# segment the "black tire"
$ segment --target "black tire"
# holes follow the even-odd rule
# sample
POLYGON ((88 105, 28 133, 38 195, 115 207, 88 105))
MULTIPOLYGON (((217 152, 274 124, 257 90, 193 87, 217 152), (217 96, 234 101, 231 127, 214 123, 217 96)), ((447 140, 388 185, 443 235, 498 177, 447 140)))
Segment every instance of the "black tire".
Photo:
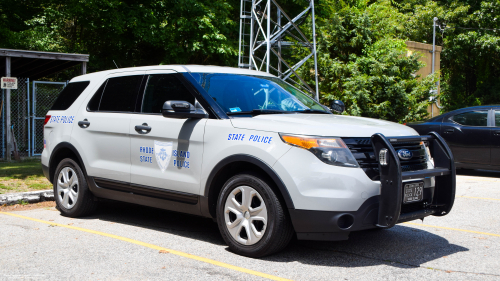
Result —
POLYGON ((69 158, 64 158, 59 164, 56 169, 53 179, 54 198, 58 209, 63 216, 74 217, 78 217, 87 216, 93 213, 96 209, 98 204, 94 199, 92 194, 89 189, 86 179, 82 170, 78 163, 69 158), (66 168, 69 168, 74 171, 78 181, 72 188, 77 190, 77 197, 76 202, 71 202, 72 206, 65 207, 63 192, 58 193, 57 187, 61 171, 66 168))
POLYGON ((267 256, 282 250, 287 246, 294 235, 294 231, 287 211, 271 187, 270 184, 257 174, 249 172, 232 176, 224 185, 219 195, 217 206, 217 221, 219 229, 223 238, 229 247, 231 251, 241 255, 256 258, 267 256), (226 224, 224 211, 226 199, 237 187, 248 186, 257 191, 264 201, 267 212, 267 225, 264 233, 258 242, 252 245, 245 245, 237 241, 230 233, 226 224))

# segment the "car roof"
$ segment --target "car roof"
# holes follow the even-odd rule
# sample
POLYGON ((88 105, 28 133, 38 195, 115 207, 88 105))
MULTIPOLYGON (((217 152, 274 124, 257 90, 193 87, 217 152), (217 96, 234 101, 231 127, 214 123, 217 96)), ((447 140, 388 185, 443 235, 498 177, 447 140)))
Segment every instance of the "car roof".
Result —
POLYGON ((214 66, 194 65, 157 65, 153 66, 148 66, 125 68, 121 68, 102 71, 78 76, 72 79, 71 82, 82 81, 86 81, 94 79, 103 77, 109 74, 120 73, 124 73, 134 71, 164 70, 173 70, 180 73, 191 72, 195 73, 199 72, 204 73, 220 73, 231 74, 254 75, 271 77, 275 77, 275 76, 265 72, 241 68, 229 67, 214 66))

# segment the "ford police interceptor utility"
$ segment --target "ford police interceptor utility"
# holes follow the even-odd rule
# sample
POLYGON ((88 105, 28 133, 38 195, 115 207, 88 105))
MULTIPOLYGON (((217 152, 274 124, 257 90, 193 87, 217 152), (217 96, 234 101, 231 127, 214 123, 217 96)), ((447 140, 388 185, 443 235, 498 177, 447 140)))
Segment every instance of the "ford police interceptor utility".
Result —
MULTIPOLYGON (((118 69, 84 75, 72 79, 57 99, 45 118, 44 137, 45 148, 41 158, 45 176, 53 183, 57 207, 63 215, 72 217, 85 216, 94 211, 101 198, 123 201, 212 218, 217 221, 222 236, 233 252, 252 257, 261 257, 282 250, 294 235, 302 240, 346 240, 352 231, 374 228, 389 228, 399 223, 432 215, 443 216, 450 212, 455 198, 455 171, 453 157, 447 145, 436 132, 422 137, 412 128, 383 120, 337 115, 296 88, 269 74, 256 71, 224 67, 172 65, 118 69)), ((331 105, 337 111, 343 111, 343 103, 336 101, 331 105)))

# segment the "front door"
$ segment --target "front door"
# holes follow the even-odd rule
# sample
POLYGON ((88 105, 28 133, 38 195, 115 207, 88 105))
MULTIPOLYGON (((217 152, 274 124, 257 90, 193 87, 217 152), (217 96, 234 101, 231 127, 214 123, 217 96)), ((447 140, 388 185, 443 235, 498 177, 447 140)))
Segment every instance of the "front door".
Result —
POLYGON ((131 183, 146 188, 160 189, 167 192, 171 191, 195 194, 199 194, 201 169, 203 153, 203 142, 206 119, 182 119, 166 118, 162 116, 161 111, 164 102, 171 100, 178 100, 187 101, 194 105, 196 101, 194 97, 176 76, 173 71, 156 71, 147 73, 147 82, 144 92, 140 113, 132 117, 129 127, 129 131, 131 138, 131 183))
POLYGON ((75 126, 72 132, 71 141, 82 154, 84 158, 87 174, 94 177, 114 180, 128 183, 130 179, 130 148, 129 127, 130 119, 134 114, 139 89, 144 75, 144 71, 135 72, 116 73, 108 76, 88 102, 83 103, 75 119, 75 126))
POLYGON ((450 117, 448 119, 443 121, 441 128, 441 134, 451 148, 456 162, 462 163, 484 165, 490 165, 490 161, 491 139, 490 135, 491 131, 488 125, 488 110, 478 110, 460 113, 450 117))

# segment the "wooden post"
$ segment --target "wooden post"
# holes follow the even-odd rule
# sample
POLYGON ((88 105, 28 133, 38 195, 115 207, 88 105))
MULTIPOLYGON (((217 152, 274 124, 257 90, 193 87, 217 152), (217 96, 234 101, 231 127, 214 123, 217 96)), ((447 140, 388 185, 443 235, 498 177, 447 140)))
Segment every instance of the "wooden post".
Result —
POLYGON ((83 75, 87 73, 87 62, 82 62, 81 69, 81 74, 83 75))

